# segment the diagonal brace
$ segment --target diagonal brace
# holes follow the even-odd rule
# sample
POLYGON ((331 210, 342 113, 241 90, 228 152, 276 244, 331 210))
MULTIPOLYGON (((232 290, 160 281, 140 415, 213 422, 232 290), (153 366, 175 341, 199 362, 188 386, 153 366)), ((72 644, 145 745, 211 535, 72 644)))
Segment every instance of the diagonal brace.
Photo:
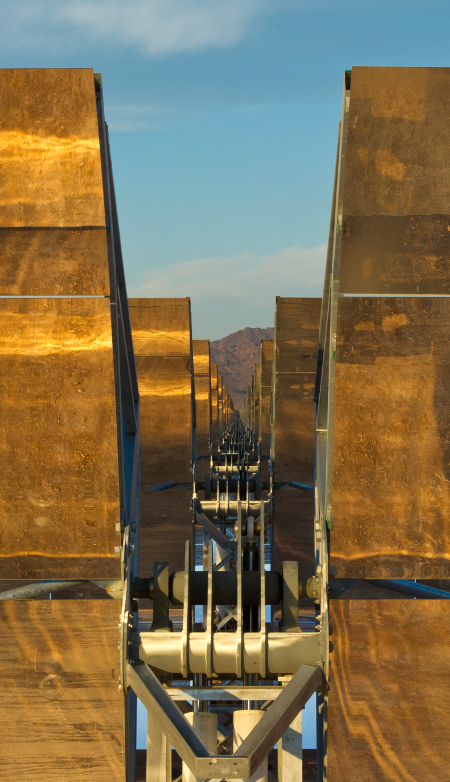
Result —
POLYGON ((225 550, 232 552, 236 551, 236 542, 225 536, 205 514, 195 511, 195 519, 196 523, 202 526, 204 530, 208 533, 209 537, 221 546, 225 550))
POLYGON ((133 666, 127 663, 127 682, 148 710, 152 711, 160 722, 162 729, 195 777, 203 779, 248 779, 261 763, 312 695, 323 684, 323 672, 321 667, 302 665, 233 756, 215 756, 207 751, 181 712, 164 689, 149 667, 143 664, 133 666))

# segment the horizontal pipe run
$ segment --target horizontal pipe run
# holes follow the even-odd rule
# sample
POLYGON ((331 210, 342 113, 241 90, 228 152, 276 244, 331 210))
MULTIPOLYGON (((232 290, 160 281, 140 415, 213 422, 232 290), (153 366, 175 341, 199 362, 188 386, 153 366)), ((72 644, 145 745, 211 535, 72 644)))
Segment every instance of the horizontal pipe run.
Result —
MULTIPOLYGON (((238 516, 238 501, 229 499, 228 501, 224 500, 213 500, 197 501, 197 509, 199 513, 202 513, 209 518, 216 516, 217 517, 238 516)), ((261 510, 261 501, 242 501, 241 504, 242 517, 250 516, 259 517, 261 510)), ((264 501, 264 513, 269 512, 270 505, 269 501, 264 501)))
MULTIPOLYGON (((218 570, 213 572, 212 578, 213 582, 213 605, 237 605, 237 571, 222 571, 218 570)), ((261 574, 257 571, 243 571, 242 576, 242 593, 244 605, 259 605, 261 596, 261 574)), ((189 576, 190 586, 190 598, 193 605, 207 605, 208 585, 208 573, 204 571, 191 571, 189 576)), ((266 605, 277 605, 281 602, 283 585, 281 573, 275 571, 269 571, 265 573, 266 605)), ((173 572, 170 578, 169 588, 170 600, 175 605, 182 605, 184 597, 184 581, 185 575, 184 571, 173 572)))
POLYGON ((386 589, 394 591, 414 597, 424 599, 450 599, 450 592, 434 588, 421 584, 405 580, 383 579, 370 580, 366 579, 367 583, 386 589))
MULTIPOLYGON (((212 601, 213 605, 237 605, 237 574, 235 570, 221 571, 218 566, 212 573, 213 589, 212 601)), ((242 571, 242 597, 243 605, 250 606, 260 605, 261 597, 261 576, 259 571, 242 571)), ((208 573, 204 571, 189 571, 189 589, 191 605, 207 605, 208 585, 208 573)), ((275 606, 282 602, 283 594, 283 581, 281 573, 277 571, 266 571, 265 576, 265 604, 275 606)), ((172 605, 184 605, 185 571, 176 571, 169 576, 169 599, 172 605)), ((154 578, 137 578, 132 581, 131 596, 137 598, 153 600, 153 590, 154 578)), ((317 581, 312 577, 308 579, 300 578, 298 582, 298 599, 316 598, 317 581)), ((230 559, 235 553, 230 552, 230 559)))
POLYGON ((23 600, 34 599, 71 588, 88 582, 84 580, 78 581, 50 581, 40 582, 19 587, 0 593, 0 600, 23 600))
MULTIPOLYGON (((258 633, 243 633, 243 664, 244 672, 261 674, 262 644, 265 645, 266 672, 267 677, 294 674, 302 664, 317 665, 322 660, 324 652, 323 643, 325 635, 321 632, 295 633, 281 632, 262 635, 258 633)), ((139 648, 135 652, 140 660, 152 666, 158 672, 182 675, 183 646, 184 636, 182 632, 161 633, 157 632, 139 633, 139 648)), ((214 632, 212 637, 213 676, 235 676, 238 643, 240 639, 240 633, 214 632)), ((211 639, 207 632, 190 632, 188 640, 188 674, 207 673, 207 645, 211 639)))

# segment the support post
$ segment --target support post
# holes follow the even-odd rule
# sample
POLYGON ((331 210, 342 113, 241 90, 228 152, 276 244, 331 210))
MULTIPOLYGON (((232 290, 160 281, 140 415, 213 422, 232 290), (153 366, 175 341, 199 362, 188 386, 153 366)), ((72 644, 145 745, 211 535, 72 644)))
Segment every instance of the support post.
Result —
POLYGON ((282 613, 282 628, 284 632, 301 632, 298 622, 299 605, 298 598, 298 562, 294 561, 285 561, 283 564, 283 590, 282 613))
MULTIPOLYGON (((238 748, 249 735, 265 714, 264 710, 244 710, 235 711, 233 715, 233 752, 235 752, 238 748)), ((248 782, 268 782, 268 759, 267 755, 260 765, 248 780, 248 782)))
POLYGON ((303 778, 302 743, 302 711, 300 711, 282 737, 279 742, 278 749, 278 778, 279 782, 302 782, 303 778))
POLYGON ((163 731, 159 722, 155 715, 148 711, 147 716, 147 753, 146 776, 147 782, 172 782, 172 768, 171 745, 163 731))
MULTIPOLYGON (((192 712, 185 715, 188 722, 192 727, 194 732, 209 752, 216 756, 217 748, 217 714, 206 712, 192 712)), ((182 782, 197 782, 196 778, 185 763, 183 763, 182 772, 182 782)), ((219 782, 219 780, 211 780, 211 782, 219 782)), ((202 778, 198 782, 203 782, 202 778)))
POLYGON ((153 563, 154 565, 153 609, 153 620, 151 630, 153 632, 169 632, 173 629, 172 624, 169 618, 169 562, 163 561, 153 563))

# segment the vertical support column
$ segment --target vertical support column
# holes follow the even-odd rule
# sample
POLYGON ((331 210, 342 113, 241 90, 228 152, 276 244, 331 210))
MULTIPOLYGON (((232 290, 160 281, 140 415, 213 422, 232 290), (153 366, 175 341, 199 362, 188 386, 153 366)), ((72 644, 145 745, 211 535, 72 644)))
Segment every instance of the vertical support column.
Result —
POLYGON ((147 754, 146 777, 147 782, 171 782, 172 778, 172 767, 171 746, 167 738, 164 734, 157 719, 149 712, 147 712, 147 754))
MULTIPOLYGON (((239 711, 235 711, 233 717, 233 752, 235 752, 262 718, 265 713, 263 710, 243 710, 239 711)), ((248 782, 268 782, 268 758, 266 757, 259 767, 249 779, 248 782)))
POLYGON ((278 782, 302 782, 303 778, 302 739, 302 711, 300 711, 280 740, 278 747, 278 782))
POLYGON ((283 562, 283 590, 282 613, 282 626, 284 632, 301 632, 298 622, 299 606, 298 595, 299 573, 298 562, 294 561, 283 562))
POLYGON ((206 674, 208 678, 211 678, 213 670, 213 640, 214 618, 213 584, 213 542, 211 539, 208 544, 208 575, 207 600, 206 623, 206 674))
MULTIPOLYGON (((185 715, 186 719, 192 727, 195 733, 207 750, 215 754, 217 751, 217 718, 216 714, 205 712, 193 712, 185 715)), ((185 763, 183 763, 182 782, 197 782, 196 778, 189 769, 185 763)), ((211 782, 220 782, 217 780, 211 780, 211 782)), ((203 782, 203 780, 198 780, 198 782, 203 782)))
POLYGON ((240 498, 238 493, 238 502, 237 525, 238 529, 237 540, 237 553, 236 562, 237 584, 237 603, 236 607, 237 613, 236 618, 237 622, 236 671, 237 678, 241 678, 244 674, 243 657, 243 620, 242 569, 242 511, 240 498))

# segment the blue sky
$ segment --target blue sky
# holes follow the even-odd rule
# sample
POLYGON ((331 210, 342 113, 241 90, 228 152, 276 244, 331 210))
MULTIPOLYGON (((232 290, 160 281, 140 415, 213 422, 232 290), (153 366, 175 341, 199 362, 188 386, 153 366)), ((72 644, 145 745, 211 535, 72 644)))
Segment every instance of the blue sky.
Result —
POLYGON ((89 0, 32 0, 15 4, 1 1, 0 67, 89 67, 102 72, 107 118, 110 125, 116 190, 129 293, 136 296, 192 296, 194 337, 216 339, 240 328, 273 325, 275 296, 321 296, 344 69, 357 65, 450 66, 450 3, 431 0, 426 3, 382 0, 363 2, 280 0, 89 0))

